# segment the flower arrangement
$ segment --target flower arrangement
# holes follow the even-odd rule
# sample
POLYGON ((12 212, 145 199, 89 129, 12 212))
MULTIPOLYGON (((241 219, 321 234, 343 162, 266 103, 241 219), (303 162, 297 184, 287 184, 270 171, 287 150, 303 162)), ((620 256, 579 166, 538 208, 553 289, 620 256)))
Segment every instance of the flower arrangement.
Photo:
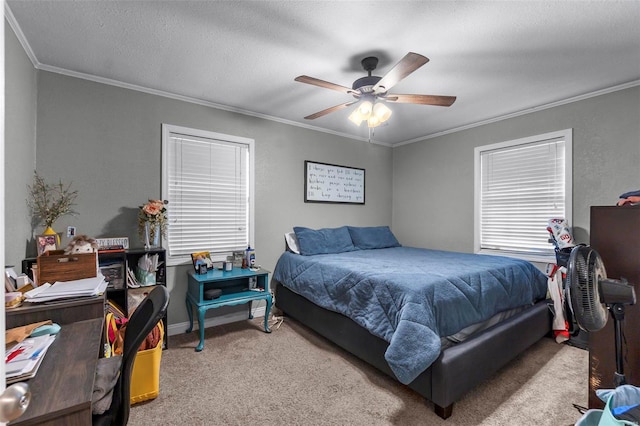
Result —
POLYGON ((71 190, 71 184, 65 185, 60 181, 56 184, 47 184, 43 178, 34 171, 34 180, 32 185, 28 187, 30 197, 28 200, 28 205, 31 210, 33 217, 37 220, 36 225, 44 222, 46 227, 50 228, 56 220, 65 215, 75 215, 76 213, 73 209, 78 194, 77 190, 71 190))
POLYGON ((140 237, 144 239, 148 231, 150 239, 154 239, 156 229, 159 229, 162 236, 166 236, 167 217, 165 204, 168 204, 168 201, 150 199, 147 203, 141 206, 138 215, 138 230, 140 237), (147 231, 147 223, 150 229, 147 231))

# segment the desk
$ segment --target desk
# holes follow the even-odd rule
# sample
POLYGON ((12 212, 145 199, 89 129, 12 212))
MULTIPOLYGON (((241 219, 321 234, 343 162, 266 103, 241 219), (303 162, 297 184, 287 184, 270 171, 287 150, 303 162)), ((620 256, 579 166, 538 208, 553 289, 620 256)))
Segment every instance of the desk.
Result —
POLYGON ((28 381, 32 396, 31 402, 24 414, 8 425, 74 425, 91 425, 92 419, 91 405, 95 373, 99 354, 102 334, 103 318, 76 322, 64 325, 57 337, 48 350, 36 376, 28 381))
POLYGON ((105 310, 105 295, 88 298, 62 300, 43 303, 33 303, 25 302, 22 306, 6 309, 6 330, 27 324, 50 320, 62 326, 62 325, 84 320, 98 318, 104 318, 105 310))
POLYGON ((186 303, 190 325, 186 332, 190 333, 193 328, 193 308, 197 308, 200 341, 195 350, 200 352, 204 346, 204 317, 207 310, 220 307, 249 303, 249 319, 253 318, 251 311, 251 301, 266 300, 266 308, 264 318, 264 329, 267 334, 271 332, 268 325, 268 318, 272 303, 272 297, 268 287, 268 272, 264 270, 253 271, 246 269, 235 268, 231 271, 212 270, 205 274, 197 274, 192 271, 188 273, 188 286, 186 298, 186 303), (204 299, 204 291, 215 288, 221 289, 222 293, 220 297, 210 300, 204 299), (256 282, 254 291, 250 289, 252 281, 256 282))

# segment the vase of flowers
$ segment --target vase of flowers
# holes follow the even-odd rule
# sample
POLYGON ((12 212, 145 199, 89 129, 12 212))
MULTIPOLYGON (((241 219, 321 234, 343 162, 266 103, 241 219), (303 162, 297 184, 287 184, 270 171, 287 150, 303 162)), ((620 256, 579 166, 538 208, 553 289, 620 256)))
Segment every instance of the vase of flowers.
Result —
POLYGON ((57 232, 53 230, 53 224, 61 217, 67 215, 75 215, 76 213, 73 209, 78 194, 77 190, 71 190, 71 184, 63 184, 61 180, 56 184, 49 184, 36 172, 34 172, 34 178, 32 186, 28 186, 29 194, 28 205, 34 219, 34 225, 44 224, 46 228, 43 235, 56 235, 58 246, 60 243, 60 238, 57 232))
POLYGON ((156 247, 160 246, 160 237, 166 235, 167 218, 166 207, 167 201, 150 199, 146 204, 140 206, 138 217, 138 228, 139 234, 145 245, 145 248, 156 247))

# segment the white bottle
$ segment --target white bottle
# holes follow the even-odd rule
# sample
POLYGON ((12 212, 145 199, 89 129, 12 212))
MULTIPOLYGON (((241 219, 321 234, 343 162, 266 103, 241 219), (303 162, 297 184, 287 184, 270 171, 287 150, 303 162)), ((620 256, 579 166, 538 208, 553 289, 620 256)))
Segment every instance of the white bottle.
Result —
POLYGON ((250 247, 250 245, 249 245, 245 252, 245 257, 246 263, 249 268, 255 267, 255 250, 250 247))

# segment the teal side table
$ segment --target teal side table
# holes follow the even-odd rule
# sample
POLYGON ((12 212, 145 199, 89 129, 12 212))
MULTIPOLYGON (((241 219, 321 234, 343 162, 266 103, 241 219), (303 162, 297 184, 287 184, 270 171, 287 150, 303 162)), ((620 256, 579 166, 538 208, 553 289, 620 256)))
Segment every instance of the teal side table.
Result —
POLYGON ((185 332, 190 333, 193 329, 193 309, 197 309, 200 341, 195 350, 199 352, 204 348, 204 317, 207 310, 224 306, 230 306, 249 303, 248 318, 252 320, 251 301, 266 300, 266 307, 264 319, 264 331, 270 334, 271 330, 268 325, 268 318, 272 304, 272 296, 268 288, 268 271, 261 269, 255 272, 248 269, 235 268, 231 271, 212 270, 205 274, 197 274, 193 271, 188 272, 188 286, 186 298, 186 303, 190 326, 185 332), (211 300, 204 300, 204 291, 215 288, 222 291, 221 297, 211 300), (251 283, 255 280, 255 288, 251 289, 251 283))

